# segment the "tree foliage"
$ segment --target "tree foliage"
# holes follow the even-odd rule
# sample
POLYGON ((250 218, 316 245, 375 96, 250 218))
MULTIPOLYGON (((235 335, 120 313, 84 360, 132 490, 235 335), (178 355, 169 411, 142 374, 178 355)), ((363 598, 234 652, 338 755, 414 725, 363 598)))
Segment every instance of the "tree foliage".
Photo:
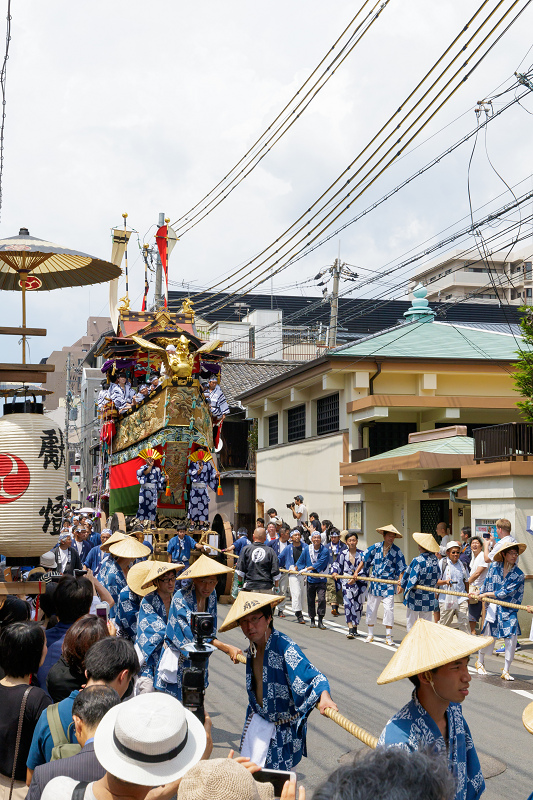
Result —
POLYGON ((533 422, 533 308, 529 306, 522 306, 519 310, 522 314, 520 325, 524 344, 524 348, 517 351, 518 357, 518 361, 513 365, 515 369, 514 381, 517 389, 524 399, 516 403, 520 410, 522 415, 526 421, 533 422))

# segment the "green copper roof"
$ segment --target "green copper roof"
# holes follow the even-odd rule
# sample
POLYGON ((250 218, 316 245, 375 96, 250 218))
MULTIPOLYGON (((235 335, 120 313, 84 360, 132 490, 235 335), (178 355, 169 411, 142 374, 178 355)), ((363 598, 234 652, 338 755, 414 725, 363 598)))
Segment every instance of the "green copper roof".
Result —
POLYGON ((466 436, 454 436, 448 438, 425 441, 408 444, 363 460, 357 463, 360 464, 372 461, 413 455, 419 452, 428 452, 448 455, 452 454, 459 455, 474 455, 474 439, 466 436))
POLYGON ((331 355, 343 357, 368 356, 407 358, 464 359, 516 361, 519 347, 527 348, 519 337, 515 338, 511 333, 499 333, 471 328, 466 324, 454 324, 434 321, 430 316, 417 321, 404 324, 376 334, 342 348, 337 348, 331 355))

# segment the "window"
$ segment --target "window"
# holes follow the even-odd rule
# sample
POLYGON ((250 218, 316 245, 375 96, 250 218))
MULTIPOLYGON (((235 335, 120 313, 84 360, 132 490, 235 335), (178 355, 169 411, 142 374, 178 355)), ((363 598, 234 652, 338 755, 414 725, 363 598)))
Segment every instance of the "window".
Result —
POLYGON ((345 502, 345 524, 347 529, 356 531, 359 534, 362 530, 362 502, 345 502))
POLYGON ((268 417, 268 445, 273 446, 278 444, 278 413, 268 417))
POLYGON ((301 405, 287 411, 287 437, 289 442, 290 442, 305 438, 305 405, 301 405))
POLYGON ((318 399, 317 402, 317 435, 321 435, 339 430, 339 393, 327 397, 318 399))

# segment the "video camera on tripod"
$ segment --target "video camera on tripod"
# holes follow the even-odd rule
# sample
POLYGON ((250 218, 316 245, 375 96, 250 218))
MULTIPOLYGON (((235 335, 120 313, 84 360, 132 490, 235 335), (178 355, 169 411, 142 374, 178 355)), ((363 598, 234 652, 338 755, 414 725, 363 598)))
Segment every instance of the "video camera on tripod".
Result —
POLYGON ((182 692, 182 701, 184 706, 192 711, 203 724, 205 720, 204 704, 205 688, 205 671, 209 657, 215 649, 211 644, 204 641, 214 639, 215 620, 212 614, 204 612, 192 612, 190 626, 194 637, 192 643, 181 646, 182 653, 189 658, 192 665, 183 669, 182 692))

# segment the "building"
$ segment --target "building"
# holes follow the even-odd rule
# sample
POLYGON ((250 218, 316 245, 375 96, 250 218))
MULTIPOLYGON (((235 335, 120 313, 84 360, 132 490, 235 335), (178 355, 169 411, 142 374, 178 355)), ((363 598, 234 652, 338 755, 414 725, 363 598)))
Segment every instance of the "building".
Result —
POLYGON ((478 258, 465 258, 462 250, 456 250, 454 254, 445 260, 441 259, 410 277, 408 289, 410 295, 419 283, 427 287, 427 297, 430 302, 453 302, 469 300, 476 303, 503 304, 507 306, 533 305, 533 263, 530 249, 519 252, 492 254, 489 261, 478 258))
POLYGON ((513 381, 513 364, 518 344, 511 332, 498 326, 481 326, 437 321, 434 311, 428 307, 424 289, 418 291, 403 323, 330 352, 238 396, 249 416, 258 419, 257 495, 274 507, 284 509, 295 494, 302 493, 307 507, 340 526, 359 529, 364 544, 377 540, 376 527, 391 522, 405 535, 405 555, 414 556, 416 548, 409 535, 416 530, 431 531, 439 520, 450 521, 454 535, 470 520, 470 509, 461 469, 474 463, 472 433, 476 427, 519 420, 513 381))

